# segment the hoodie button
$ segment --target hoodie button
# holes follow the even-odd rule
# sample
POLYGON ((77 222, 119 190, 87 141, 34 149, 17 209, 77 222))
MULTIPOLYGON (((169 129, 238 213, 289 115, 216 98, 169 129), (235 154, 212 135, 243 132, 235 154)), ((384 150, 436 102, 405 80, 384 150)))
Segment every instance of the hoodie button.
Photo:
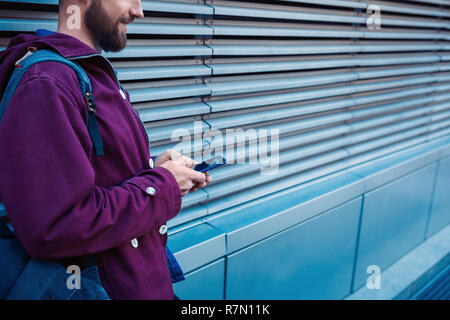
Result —
POLYGON ((152 158, 149 158, 149 166, 152 170, 154 167, 154 162, 152 158))
POLYGON ((159 229, 159 233, 162 235, 166 233, 168 229, 166 225, 161 225, 159 229))

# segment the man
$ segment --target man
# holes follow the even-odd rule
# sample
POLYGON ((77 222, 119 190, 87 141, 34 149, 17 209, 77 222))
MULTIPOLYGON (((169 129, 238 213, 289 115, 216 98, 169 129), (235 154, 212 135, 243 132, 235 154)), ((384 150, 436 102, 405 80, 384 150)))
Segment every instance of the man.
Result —
POLYGON ((212 177, 193 170, 194 161, 173 150, 166 151, 153 162, 149 153, 149 141, 143 125, 129 102, 129 94, 120 89, 112 66, 100 53, 102 49, 106 51, 120 51, 126 46, 126 25, 143 16, 140 0, 65 0, 60 2, 57 33, 40 30, 37 35, 21 34, 12 39, 5 51, 0 54, 0 96, 4 92, 15 63, 26 54, 29 47, 53 49, 66 58, 78 57, 75 61, 81 65, 90 79, 97 108, 96 117, 104 148, 104 156, 96 155, 86 126, 88 113, 75 72, 69 66, 56 62, 36 63, 22 78, 4 114, 0 129, 0 195, 18 238, 30 256, 37 259, 55 260, 65 264, 82 264, 82 256, 94 255, 104 289, 112 299, 173 299, 174 295, 166 258, 167 229, 165 224, 180 211, 182 195, 206 186, 212 177), (68 19, 74 19, 67 8, 75 5, 80 15, 79 27, 75 29, 68 19))

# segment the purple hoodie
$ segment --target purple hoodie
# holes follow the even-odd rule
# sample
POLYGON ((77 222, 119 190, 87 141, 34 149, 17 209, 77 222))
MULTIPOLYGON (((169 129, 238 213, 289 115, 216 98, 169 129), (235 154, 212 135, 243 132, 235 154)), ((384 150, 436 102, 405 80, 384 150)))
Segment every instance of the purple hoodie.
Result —
POLYGON ((173 299, 173 290, 166 260, 165 249, 167 234, 159 228, 179 212, 181 205, 181 192, 173 175, 165 167, 149 168, 149 142, 146 132, 129 102, 129 93, 122 97, 111 64, 96 51, 76 38, 59 33, 41 37, 22 33, 12 39, 6 50, 0 53, 0 96, 2 96, 16 61, 26 53, 28 47, 51 48, 66 57, 87 56, 77 61, 83 67, 90 79, 97 108, 97 120, 104 146, 105 155, 100 157, 95 155, 87 127, 87 110, 75 72, 68 66, 55 62, 45 62, 34 65, 23 77, 5 112, 0 128, 0 194, 18 238, 30 256, 39 259, 49 259, 74 263, 80 256, 94 254, 103 285, 112 299, 173 299))

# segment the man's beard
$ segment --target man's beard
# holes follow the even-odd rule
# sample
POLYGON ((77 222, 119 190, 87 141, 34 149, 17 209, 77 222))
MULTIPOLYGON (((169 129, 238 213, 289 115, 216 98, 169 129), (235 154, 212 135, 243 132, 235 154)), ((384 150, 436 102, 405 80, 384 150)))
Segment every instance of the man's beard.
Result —
POLYGON ((126 46, 127 36, 125 32, 121 32, 119 28, 119 23, 124 22, 130 22, 123 18, 117 20, 119 21, 112 21, 112 19, 104 9, 100 0, 92 0, 91 4, 87 10, 84 17, 86 26, 90 32, 96 44, 100 46, 104 51, 109 52, 107 51, 117 52, 121 50, 126 46))

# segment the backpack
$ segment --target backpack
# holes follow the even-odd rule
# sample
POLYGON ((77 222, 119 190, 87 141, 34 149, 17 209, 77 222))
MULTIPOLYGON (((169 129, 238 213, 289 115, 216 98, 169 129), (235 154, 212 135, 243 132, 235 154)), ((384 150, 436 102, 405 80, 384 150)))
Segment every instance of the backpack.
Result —
MULTIPOLYGON (((43 299, 62 300, 73 300, 77 299, 86 300, 90 299, 101 300, 110 300, 101 284, 97 267, 92 257, 88 256, 83 259, 85 269, 78 276, 80 287, 69 285, 71 274, 60 264, 56 262, 42 261, 29 257, 16 237, 12 226, 8 223, 7 214, 3 207, 0 203, 0 250, 2 257, 0 261, 0 299, 27 300, 39 300, 43 299)), ((103 156, 103 145, 95 115, 96 105, 91 93, 91 85, 88 77, 80 65, 63 57, 53 50, 43 49, 35 51, 28 51, 24 57, 16 62, 16 67, 12 74, 0 103, 0 124, 7 106, 23 76, 31 66, 38 62, 49 61, 61 62, 69 66, 76 72, 82 93, 85 99, 88 110, 88 120, 87 127, 97 156, 103 156)))

